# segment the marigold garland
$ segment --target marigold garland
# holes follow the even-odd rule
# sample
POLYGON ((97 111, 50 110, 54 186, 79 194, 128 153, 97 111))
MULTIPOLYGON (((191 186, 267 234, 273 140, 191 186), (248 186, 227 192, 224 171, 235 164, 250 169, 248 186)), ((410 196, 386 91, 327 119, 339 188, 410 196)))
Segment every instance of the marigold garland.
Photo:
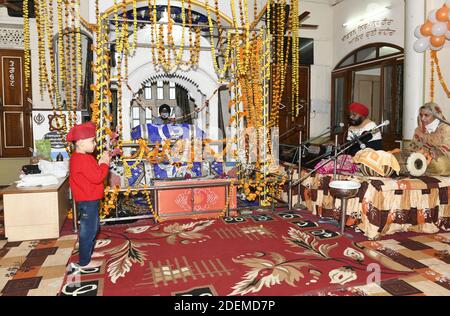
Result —
POLYGON ((433 60, 436 67, 436 71, 441 85, 448 98, 450 98, 450 91, 448 88, 444 78, 441 71, 439 60, 437 55, 437 51, 432 51, 431 55, 433 60))
POLYGON ((25 90, 29 92, 29 85, 31 77, 30 64, 31 66, 30 55, 30 36, 29 15, 29 11, 28 7, 29 3, 28 0, 24 0, 23 3, 23 10, 24 28, 23 33, 24 31, 24 58, 25 90))
MULTIPOLYGON (((236 133, 218 153, 211 148, 211 140, 204 140, 203 146, 206 153, 211 155, 217 160, 222 160, 227 151, 231 150, 233 158, 238 159, 238 150, 243 150, 248 156, 248 148, 239 148, 241 144, 238 136, 245 127, 255 127, 259 146, 264 147, 264 152, 258 154, 257 168, 268 169, 264 158, 270 151, 270 134, 266 131, 269 115, 269 81, 271 72, 270 57, 270 28, 272 24, 270 14, 272 1, 267 1, 267 9, 266 38, 264 39, 251 29, 249 21, 249 0, 238 0, 240 28, 237 19, 235 1, 231 0, 234 30, 226 30, 226 41, 222 34, 223 29, 218 0, 214 0, 214 8, 209 7, 209 1, 205 0, 210 34, 214 34, 214 27, 219 33, 219 47, 216 52, 214 42, 211 50, 215 69, 220 80, 228 80, 234 83, 229 87, 231 96, 229 106, 233 110, 230 122, 236 133), (216 26, 212 19, 212 12, 216 17, 216 26)), ((98 126, 98 148, 100 152, 109 149, 107 138, 118 133, 118 141, 115 146, 120 149, 123 144, 122 89, 128 78, 128 64, 130 55, 136 51, 138 26, 137 15, 137 0, 129 1, 132 6, 133 22, 133 39, 130 46, 128 38, 128 26, 126 13, 127 1, 123 0, 120 5, 115 1, 113 10, 118 58, 118 119, 115 132, 111 130, 112 118, 108 108, 111 101, 108 29, 109 14, 99 15, 99 0, 95 0, 95 9, 98 27, 94 29, 96 33, 94 38, 95 62, 91 65, 95 73, 96 81, 91 87, 94 93, 94 99, 91 105, 92 119, 98 126), (119 22, 120 10, 123 19, 119 22)), ((60 78, 66 94, 66 100, 69 111, 69 127, 75 123, 75 115, 83 73, 81 53, 81 18, 79 12, 80 0, 57 0, 58 26, 58 53, 60 78)), ((198 64, 200 53, 200 38, 201 27, 192 26, 192 0, 188 0, 186 13, 185 0, 181 0, 182 37, 180 47, 176 47, 172 34, 171 1, 168 1, 169 21, 166 35, 163 27, 157 24, 157 8, 156 1, 148 1, 150 19, 153 23, 151 38, 151 54, 153 63, 168 72, 185 67, 190 68, 198 64), (189 24, 189 59, 184 61, 186 20, 189 24)), ((42 92, 46 88, 51 96, 53 109, 62 111, 60 89, 51 73, 49 77, 46 61, 45 48, 51 46, 50 39, 53 26, 42 16, 49 13, 52 17, 52 3, 47 7, 46 1, 39 0, 34 2, 37 7, 39 43, 39 75, 42 92)), ((170 153, 171 146, 170 142, 165 142, 150 151, 145 141, 140 141, 138 149, 134 155, 135 161, 132 165, 124 164, 126 176, 130 176, 132 170, 144 159, 152 162, 167 161, 173 164, 179 164, 170 153)), ((265 172, 252 182, 243 173, 239 173, 242 181, 254 186, 247 192, 250 199, 262 196, 263 202, 267 200, 266 195, 275 195, 284 183, 283 178, 269 178, 265 172)), ((274 103, 279 104, 284 85, 284 78, 287 55, 283 38, 275 39, 276 52, 275 56, 274 103)), ((297 52, 298 44, 298 19, 292 19, 288 23, 292 33, 292 49, 297 52)), ((28 0, 24 0, 24 26, 25 48, 29 47, 28 4, 28 0)), ((284 0, 280 0, 277 17, 278 33, 284 31, 284 0)), ((298 69, 293 72, 293 98, 298 100, 298 73, 298 69)), ((109 210, 110 202, 117 198, 117 189, 112 189, 113 193, 108 195, 108 202, 105 207, 109 210)), ((25 74, 29 76, 29 58, 25 58, 25 74)), ((54 58, 50 57, 50 71, 53 72, 56 66, 54 58)), ((253 0, 253 16, 257 15, 257 1, 253 0)), ((292 17, 298 12, 298 5, 292 4, 292 17)), ((278 110, 275 105, 270 118, 278 116, 278 110)), ((293 69, 298 68, 298 61, 294 53, 293 69)), ((294 112, 298 115, 298 101, 294 112)), ((203 107, 201 111, 208 112, 208 107, 203 107)), ((228 198, 226 205, 222 216, 229 202, 228 198)), ((233 183, 228 189, 233 189, 233 183)))

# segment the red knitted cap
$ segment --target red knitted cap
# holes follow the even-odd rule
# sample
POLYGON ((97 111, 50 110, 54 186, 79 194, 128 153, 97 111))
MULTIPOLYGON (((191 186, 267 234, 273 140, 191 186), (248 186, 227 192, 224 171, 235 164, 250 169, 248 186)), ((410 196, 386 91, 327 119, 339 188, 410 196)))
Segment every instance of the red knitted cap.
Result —
POLYGON ((354 112, 359 114, 362 116, 367 117, 369 114, 369 110, 365 105, 358 103, 354 102, 349 105, 349 110, 350 112, 354 112))
POLYGON ((91 138, 96 136, 96 128, 95 124, 90 121, 89 120, 88 122, 81 124, 73 126, 70 130, 66 137, 67 141, 73 142, 78 140, 83 139, 91 138))

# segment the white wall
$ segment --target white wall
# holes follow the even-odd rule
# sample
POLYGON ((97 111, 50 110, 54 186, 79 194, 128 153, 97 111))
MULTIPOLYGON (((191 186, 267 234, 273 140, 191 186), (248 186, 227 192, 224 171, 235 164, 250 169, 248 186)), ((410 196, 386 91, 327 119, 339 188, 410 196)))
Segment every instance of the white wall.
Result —
MULTIPOLYGON (((440 62, 441 71, 448 88, 450 89, 450 41, 447 39, 445 46, 442 50, 438 52, 438 58, 440 62)), ((440 105, 445 117, 450 121, 450 99, 448 98, 437 77, 437 75, 435 72, 435 102, 440 105)), ((425 81, 424 85, 425 89, 424 98, 425 98, 424 102, 428 102, 430 99, 430 80, 431 74, 430 67, 430 53, 428 50, 426 55, 425 70, 425 81)), ((443 0, 426 0, 426 15, 428 15, 433 9, 437 9, 441 7, 444 2, 443 0)))
POLYGON ((334 39, 333 52, 333 68, 343 58, 349 53, 358 48, 367 44, 379 42, 387 42, 402 47, 404 46, 404 0, 346 0, 333 7, 333 20, 334 30, 333 35, 334 39), (343 27, 343 24, 350 21, 356 21, 376 11, 388 5, 391 8, 386 12, 356 23, 352 26, 343 27))
POLYGON ((331 77, 333 54, 333 10, 326 0, 318 1, 307 1, 299 0, 300 12, 307 11, 311 12, 310 16, 302 23, 319 25, 318 29, 300 29, 299 37, 314 38, 314 63, 311 67, 311 78, 310 131, 310 137, 318 136, 322 130, 330 124, 331 77))
POLYGON ((404 43, 404 27, 403 23, 404 9, 403 0, 345 0, 332 7, 328 0, 317 0, 305 1, 299 0, 300 11, 310 11, 312 15, 302 23, 319 25, 318 29, 314 30, 308 29, 300 29, 300 36, 314 38, 314 63, 311 67, 311 121, 310 134, 313 138, 330 125, 331 81, 331 73, 338 62, 350 52, 366 44, 377 42, 387 42, 403 47, 404 43), (342 27, 344 23, 361 17, 374 10, 376 6, 391 6, 390 10, 386 13, 374 17, 351 27, 342 27), (381 21, 386 18, 386 21, 381 21))

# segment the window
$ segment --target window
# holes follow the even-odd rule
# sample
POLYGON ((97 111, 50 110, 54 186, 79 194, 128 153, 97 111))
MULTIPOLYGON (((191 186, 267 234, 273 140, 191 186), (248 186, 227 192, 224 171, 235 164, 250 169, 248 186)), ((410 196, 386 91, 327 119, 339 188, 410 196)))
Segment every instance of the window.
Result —
POLYGON ((369 60, 376 58, 376 48, 374 47, 368 47, 357 52, 356 59, 356 61, 357 63, 369 60))
POLYGON ((152 98, 152 87, 150 86, 146 86, 144 92, 144 98, 147 100, 151 100, 152 98))
POLYGON ((152 113, 151 109, 147 107, 145 110, 145 119, 147 124, 150 123, 152 123, 152 113))
POLYGON ((164 98, 164 82, 162 81, 157 81, 157 99, 159 100, 163 100, 164 98))
POLYGON ((335 125, 339 123, 344 121, 345 111, 345 78, 343 77, 338 77, 334 78, 334 111, 333 124, 335 125))
POLYGON ((397 53, 400 53, 400 50, 396 49, 397 48, 386 46, 382 46, 384 47, 380 47, 379 51, 379 55, 380 57, 397 53))
POLYGON ((169 99, 171 100, 175 100, 176 98, 176 86, 175 82, 171 82, 173 81, 169 82, 169 99))
POLYGON ((347 59, 342 62, 340 66, 342 67, 350 65, 354 63, 354 55, 351 55, 351 56, 347 58, 347 59))
POLYGON ((142 124, 155 124, 155 118, 159 117, 159 107, 163 104, 167 104, 172 109, 171 116, 179 116, 192 111, 190 108, 193 102, 192 97, 187 94, 188 100, 187 108, 179 107, 177 103, 177 91, 178 87, 176 82, 174 82, 169 79, 158 78, 161 80, 150 81, 152 80, 147 80, 141 87, 138 92, 139 103, 132 103, 130 110, 130 118, 129 122, 131 129, 142 124))
POLYGON ((403 49, 397 46, 383 43, 384 44, 372 44, 364 46, 356 50, 350 54, 344 57, 337 65, 335 69, 336 70, 356 64, 364 63, 374 61, 378 58, 384 58, 387 56, 392 56, 399 55, 403 54, 403 49))
POLYGON ((140 107, 136 106, 135 106, 133 107, 132 108, 132 126, 134 127, 140 125, 140 107))

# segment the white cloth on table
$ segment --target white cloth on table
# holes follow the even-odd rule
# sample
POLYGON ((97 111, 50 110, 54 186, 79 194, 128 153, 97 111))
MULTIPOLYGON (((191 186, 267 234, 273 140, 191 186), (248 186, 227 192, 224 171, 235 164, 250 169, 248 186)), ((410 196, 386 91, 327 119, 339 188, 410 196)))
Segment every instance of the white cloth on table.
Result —
POLYGON ((56 176, 48 174, 30 174, 28 175, 22 175, 20 176, 21 180, 17 182, 17 187, 26 187, 45 186, 54 185, 58 184, 58 180, 56 176))
POLYGON ((41 174, 48 175, 52 175, 56 177, 57 178, 62 178, 66 177, 68 173, 69 167, 68 161, 59 161, 53 162, 44 160, 40 160, 38 164, 39 169, 41 170, 41 174))

